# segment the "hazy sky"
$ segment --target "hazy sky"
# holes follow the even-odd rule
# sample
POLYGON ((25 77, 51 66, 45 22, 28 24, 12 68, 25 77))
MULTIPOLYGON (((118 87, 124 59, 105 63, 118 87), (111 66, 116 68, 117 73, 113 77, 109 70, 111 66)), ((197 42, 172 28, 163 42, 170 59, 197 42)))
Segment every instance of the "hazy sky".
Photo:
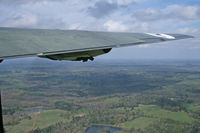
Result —
POLYGON ((12 27, 35 28, 68 29, 90 30, 107 31, 134 32, 150 32, 179 33, 192 35, 196 36, 196 39, 192 39, 167 43, 143 45, 124 48, 114 49, 108 54, 98 58, 131 59, 200 59, 200 7, 200 0, 0 0, 0 27, 12 27))

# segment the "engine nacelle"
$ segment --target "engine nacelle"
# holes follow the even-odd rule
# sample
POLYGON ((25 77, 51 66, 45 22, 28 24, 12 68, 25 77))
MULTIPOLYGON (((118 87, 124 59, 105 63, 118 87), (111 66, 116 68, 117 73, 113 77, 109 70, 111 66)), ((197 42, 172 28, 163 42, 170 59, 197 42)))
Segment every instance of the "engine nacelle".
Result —
POLYGON ((80 61, 87 62, 89 60, 93 61, 95 56, 96 56, 100 55, 105 54, 111 51, 111 48, 107 49, 93 50, 89 51, 79 52, 68 53, 62 54, 46 55, 39 55, 39 57, 46 58, 53 60, 65 60, 76 61, 80 61))

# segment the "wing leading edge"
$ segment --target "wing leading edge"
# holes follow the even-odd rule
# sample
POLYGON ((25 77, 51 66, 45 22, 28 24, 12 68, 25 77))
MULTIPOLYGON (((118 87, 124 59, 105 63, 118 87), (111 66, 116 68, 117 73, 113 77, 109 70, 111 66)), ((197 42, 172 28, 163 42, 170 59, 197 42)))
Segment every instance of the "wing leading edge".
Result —
POLYGON ((0 62, 5 59, 14 58, 24 57, 35 56, 56 60, 60 60, 87 61, 88 59, 93 60, 95 56, 107 53, 113 48, 117 47, 121 47, 133 45, 138 45, 150 43, 155 43, 167 41, 177 40, 181 39, 192 38, 192 36, 176 34, 163 34, 141 33, 125 33, 103 32, 86 31, 70 30, 59 30, 37 29, 28 29, 6 28, 0 28, 0 62))

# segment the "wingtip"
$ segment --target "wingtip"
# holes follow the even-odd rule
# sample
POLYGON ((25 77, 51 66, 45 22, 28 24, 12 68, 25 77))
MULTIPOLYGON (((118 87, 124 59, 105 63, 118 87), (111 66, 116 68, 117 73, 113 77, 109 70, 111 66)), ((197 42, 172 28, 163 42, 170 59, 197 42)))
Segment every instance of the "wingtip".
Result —
POLYGON ((157 33, 158 34, 152 33, 145 33, 152 36, 159 37, 166 39, 175 40, 181 39, 194 38, 194 36, 181 34, 171 34, 157 33))
POLYGON ((195 38, 194 36, 181 34, 169 34, 174 37, 176 38, 174 39, 182 39, 195 38))

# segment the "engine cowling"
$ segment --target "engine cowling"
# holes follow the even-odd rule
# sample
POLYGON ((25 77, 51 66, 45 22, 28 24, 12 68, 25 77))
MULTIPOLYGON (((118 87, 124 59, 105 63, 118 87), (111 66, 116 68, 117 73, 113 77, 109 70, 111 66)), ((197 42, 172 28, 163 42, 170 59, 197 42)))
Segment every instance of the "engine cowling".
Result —
POLYGON ((96 56, 100 55, 105 54, 111 51, 111 48, 107 49, 94 50, 81 52, 66 53, 62 54, 46 55, 39 55, 39 57, 46 58, 53 60, 65 60, 76 61, 80 61, 87 62, 89 60, 93 61, 95 56, 96 56))

